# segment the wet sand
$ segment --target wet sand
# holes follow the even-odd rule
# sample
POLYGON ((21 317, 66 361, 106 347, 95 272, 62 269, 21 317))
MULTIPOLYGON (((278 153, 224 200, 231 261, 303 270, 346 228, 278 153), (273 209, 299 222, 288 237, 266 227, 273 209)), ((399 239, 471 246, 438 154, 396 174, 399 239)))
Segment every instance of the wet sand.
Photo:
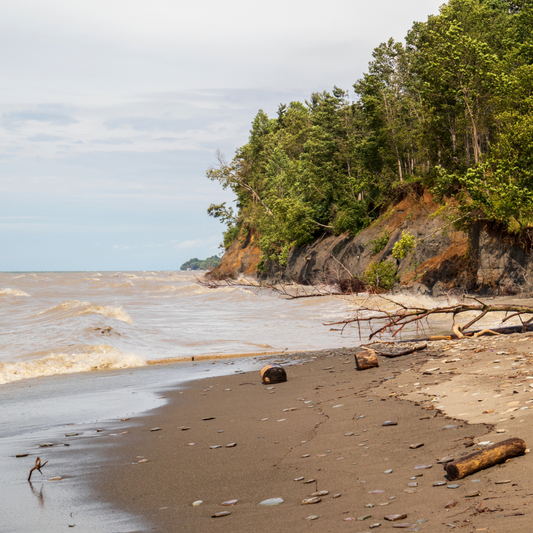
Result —
POLYGON ((358 372, 354 368, 353 351, 344 349, 297 355, 293 365, 287 367, 288 382, 268 387, 261 384, 258 372, 213 378, 189 383, 185 389, 164 393, 170 403, 142 417, 117 423, 109 431, 126 433, 101 450, 99 472, 90 478, 101 501, 112 502, 117 509, 137 515, 145 525, 139 531, 215 532, 220 531, 369 531, 378 523, 380 530, 391 530, 401 522, 405 529, 436 532, 459 528, 468 531, 530 531, 530 506, 533 501, 533 484, 530 478, 531 455, 527 454, 455 482, 447 481, 438 458, 463 456, 483 447, 482 442, 497 442, 512 437, 523 438, 529 446, 532 440, 531 414, 533 366, 532 337, 516 335, 434 343, 422 352, 392 359, 380 357, 380 368, 358 372), (317 491, 328 491, 317 504, 302 505, 302 501, 317 491), (269 498, 283 498, 283 504, 265 508, 258 503, 269 498), (397 522, 386 521, 385 516, 405 513, 407 517, 397 522), (239 500, 234 506, 221 506, 227 500, 239 500), (444 507, 452 500, 459 502, 451 510, 444 507), (227 516, 212 518, 215 513, 229 511, 227 516), (421 448, 409 449, 413 443, 425 443, 421 448), (446 481, 448 485, 432 486, 436 481, 446 481), (382 426, 389 419, 398 425, 382 426), (415 469, 419 465, 433 465, 427 469, 415 469), (480 496, 466 497, 477 490, 480 496), (193 508, 198 499, 204 503, 193 508))

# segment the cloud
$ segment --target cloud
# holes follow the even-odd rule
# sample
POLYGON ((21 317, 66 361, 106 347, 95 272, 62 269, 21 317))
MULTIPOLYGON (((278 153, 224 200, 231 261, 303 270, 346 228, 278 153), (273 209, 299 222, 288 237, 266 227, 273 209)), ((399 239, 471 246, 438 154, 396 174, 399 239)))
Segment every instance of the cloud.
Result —
POLYGON ((190 129, 201 129, 208 125, 210 121, 207 117, 198 117, 183 119, 163 119, 151 117, 123 117, 111 119, 105 122, 105 126, 109 129, 132 129, 138 131, 162 131, 179 132, 190 129))
POLYGON ((2 123, 5 128, 12 129, 31 121, 60 126, 64 126, 77 123, 77 120, 73 119, 67 112, 67 108, 62 105, 50 104, 38 105, 35 109, 30 109, 18 111, 11 111, 2 115, 2 123))
POLYGON ((130 145, 134 143, 131 140, 122 138, 120 139, 97 139, 90 141, 91 144, 108 145, 121 145, 128 144, 130 145))
POLYGON ((27 140, 37 142, 52 142, 56 141, 65 140, 65 137, 58 136, 52 135, 44 134, 40 133, 42 134, 37 134, 27 138, 27 140))
POLYGON ((176 245, 175 248, 180 249, 188 249, 192 248, 210 246, 220 241, 220 236, 213 236, 206 239, 199 239, 184 241, 176 245))

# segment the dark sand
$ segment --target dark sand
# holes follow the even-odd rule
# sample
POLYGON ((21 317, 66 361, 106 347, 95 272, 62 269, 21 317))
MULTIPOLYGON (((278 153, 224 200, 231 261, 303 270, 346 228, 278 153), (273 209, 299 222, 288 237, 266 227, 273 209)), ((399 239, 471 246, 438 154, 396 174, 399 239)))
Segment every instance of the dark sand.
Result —
POLYGON ((261 384, 258 372, 213 378, 190 383, 186 389, 165 393, 169 404, 145 416, 117 423, 107 433, 128 432, 119 439, 101 439, 101 467, 90 479, 101 500, 139 517, 147 527, 141 531, 186 532, 371 531, 372 524, 382 524, 372 531, 396 530, 398 523, 413 525, 402 530, 437 532, 451 530, 501 532, 533 531, 529 505, 533 500, 531 456, 527 454, 447 485, 458 484, 459 488, 433 487, 433 482, 446 481, 443 466, 436 461, 445 456, 460 457, 481 448, 480 441, 498 442, 511 437, 523 438, 529 446, 533 436, 529 403, 533 395, 528 378, 533 340, 521 334, 512 336, 432 343, 426 351, 393 359, 380 358, 380 368, 356 372, 352 350, 334 350, 312 354, 297 354, 294 366, 287 366, 288 382, 270 387, 261 384), (301 505, 316 490, 330 492, 318 504, 301 505), (283 498, 283 504, 264 508, 258 503, 269 498, 283 498), (408 518, 392 523, 383 517, 401 512, 408 518), (231 515, 212 519, 215 512, 230 511, 231 515), (226 508, 220 503, 235 499, 239 502, 226 508), (388 419, 397 422, 396 426, 382 427, 388 419), (408 445, 420 442, 425 446, 412 450, 408 445), (421 464, 433 465, 431 469, 415 470, 421 464), (444 509, 452 499, 458 502, 454 508, 444 509), (465 495, 479 490, 482 495, 469 498, 465 495), (357 519, 369 514, 370 519, 345 521, 349 517, 357 519), (477 444, 467 448, 463 444, 472 440, 477 444), (203 500, 203 505, 192 507, 194 501, 203 500))

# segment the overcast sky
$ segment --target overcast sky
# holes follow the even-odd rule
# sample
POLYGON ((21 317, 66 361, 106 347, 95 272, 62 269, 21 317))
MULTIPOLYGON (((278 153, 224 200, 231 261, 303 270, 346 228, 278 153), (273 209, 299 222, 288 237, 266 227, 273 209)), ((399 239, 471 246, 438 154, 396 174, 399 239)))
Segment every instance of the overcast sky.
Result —
POLYGON ((246 142, 251 121, 260 107, 273 117, 279 104, 308 98, 312 91, 331 90, 334 85, 349 90, 366 69, 373 49, 391 36, 401 41, 415 20, 425 21, 443 2, 432 0, 334 0, 327 2, 292 0, 256 2, 234 0, 187 2, 180 0, 20 0, 2 3, 0 26, 0 270, 173 270, 192 257, 204 258, 218 252, 223 226, 205 214, 210 203, 231 200, 231 195, 205 178, 205 170, 214 163, 217 148, 231 160, 235 149, 246 142))

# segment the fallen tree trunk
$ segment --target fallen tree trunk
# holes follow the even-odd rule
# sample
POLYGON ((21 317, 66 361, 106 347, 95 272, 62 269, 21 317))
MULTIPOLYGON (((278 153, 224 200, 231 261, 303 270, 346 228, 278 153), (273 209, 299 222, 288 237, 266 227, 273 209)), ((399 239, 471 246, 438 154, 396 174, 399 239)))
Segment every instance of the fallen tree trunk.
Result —
POLYGON ((483 450, 469 455, 455 462, 449 463, 443 467, 451 480, 461 479, 476 472, 503 462, 511 458, 524 454, 526 449, 526 444, 524 440, 517 438, 513 438, 487 447, 483 450))
POLYGON ((476 300, 479 304, 470 304, 462 303, 440 307, 429 308, 419 307, 408 307, 387 298, 381 297, 388 302, 396 305, 397 309, 390 311, 384 310, 377 307, 363 306, 357 309, 354 317, 331 323, 323 324, 327 326, 343 325, 343 330, 348 324, 355 323, 359 326, 366 322, 371 330, 369 340, 375 336, 380 335, 387 331, 394 337, 406 326, 413 323, 417 325, 427 324, 430 318, 440 315, 451 315, 453 319, 452 328, 455 334, 452 338, 462 338, 473 334, 471 332, 465 333, 465 331, 489 313, 506 313, 501 322, 502 324, 514 317, 518 317, 521 322, 521 326, 512 326, 482 331, 490 334, 504 332, 513 332, 518 329, 522 332, 528 331, 533 321, 533 307, 529 306, 506 304, 486 304, 477 298, 467 297, 476 300), (469 312, 478 312, 475 317, 463 326, 455 325, 456 316, 469 312), (525 315, 531 315, 525 322, 521 318, 525 315), (376 330, 372 331, 374 326, 378 326, 376 330))

